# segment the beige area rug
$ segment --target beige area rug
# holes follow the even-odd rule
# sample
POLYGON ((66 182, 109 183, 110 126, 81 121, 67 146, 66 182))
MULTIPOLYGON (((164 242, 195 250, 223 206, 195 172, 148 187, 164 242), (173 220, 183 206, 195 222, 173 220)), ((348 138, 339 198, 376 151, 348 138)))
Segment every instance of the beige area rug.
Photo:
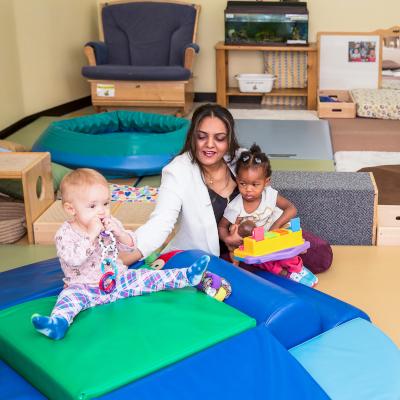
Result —
POLYGON ((353 172, 357 171, 362 168, 369 167, 384 165, 400 165, 400 152, 386 152, 364 151, 339 151, 334 154, 335 166, 336 171, 341 172, 353 172))
POLYGON ((301 110, 279 110, 257 109, 229 109, 235 119, 249 119, 290 120, 318 120, 317 111, 301 110))

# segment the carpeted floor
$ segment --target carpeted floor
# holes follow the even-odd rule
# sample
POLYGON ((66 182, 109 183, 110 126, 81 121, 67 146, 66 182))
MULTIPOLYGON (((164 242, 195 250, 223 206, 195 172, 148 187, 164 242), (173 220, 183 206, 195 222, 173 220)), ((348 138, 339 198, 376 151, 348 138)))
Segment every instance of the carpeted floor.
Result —
POLYGON ((384 120, 364 118, 355 118, 353 119, 329 119, 332 143, 334 153, 338 151, 368 151, 391 152, 400 152, 400 120, 384 120))
POLYGON ((23 145, 30 149, 36 140, 43 132, 47 128, 50 123, 59 119, 61 119, 57 117, 41 117, 36 120, 13 134, 7 137, 6 140, 13 141, 23 145))

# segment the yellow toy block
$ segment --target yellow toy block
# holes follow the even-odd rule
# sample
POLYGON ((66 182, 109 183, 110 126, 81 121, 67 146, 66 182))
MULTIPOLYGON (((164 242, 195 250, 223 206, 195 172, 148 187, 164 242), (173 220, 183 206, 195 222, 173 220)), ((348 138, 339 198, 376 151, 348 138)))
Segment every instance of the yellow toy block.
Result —
POLYGON ((304 242, 301 229, 295 232, 287 229, 281 229, 276 231, 270 231, 277 235, 273 237, 270 235, 265 235, 264 240, 257 241, 251 237, 244 238, 242 246, 234 250, 234 257, 243 258, 250 256, 260 256, 302 245, 304 242))

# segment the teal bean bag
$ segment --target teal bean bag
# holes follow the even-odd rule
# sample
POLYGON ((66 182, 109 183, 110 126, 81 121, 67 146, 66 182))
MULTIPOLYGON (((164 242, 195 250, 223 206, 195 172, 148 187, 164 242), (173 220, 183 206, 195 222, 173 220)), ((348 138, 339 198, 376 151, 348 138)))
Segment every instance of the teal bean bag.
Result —
POLYGON ((32 146, 33 151, 49 151, 53 161, 71 168, 87 167, 96 169, 106 175, 117 177, 142 176, 159 174, 164 166, 175 156, 179 153, 183 146, 189 126, 189 120, 172 116, 128 111, 114 111, 53 122, 32 146))

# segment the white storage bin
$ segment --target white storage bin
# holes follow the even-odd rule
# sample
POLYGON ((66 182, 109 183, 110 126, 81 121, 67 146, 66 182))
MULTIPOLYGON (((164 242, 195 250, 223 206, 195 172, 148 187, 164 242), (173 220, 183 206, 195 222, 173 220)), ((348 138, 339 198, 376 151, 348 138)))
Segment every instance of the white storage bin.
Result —
POLYGON ((273 86, 274 81, 276 77, 270 74, 239 74, 234 77, 238 80, 240 92, 258 92, 267 93, 271 91, 273 86))

